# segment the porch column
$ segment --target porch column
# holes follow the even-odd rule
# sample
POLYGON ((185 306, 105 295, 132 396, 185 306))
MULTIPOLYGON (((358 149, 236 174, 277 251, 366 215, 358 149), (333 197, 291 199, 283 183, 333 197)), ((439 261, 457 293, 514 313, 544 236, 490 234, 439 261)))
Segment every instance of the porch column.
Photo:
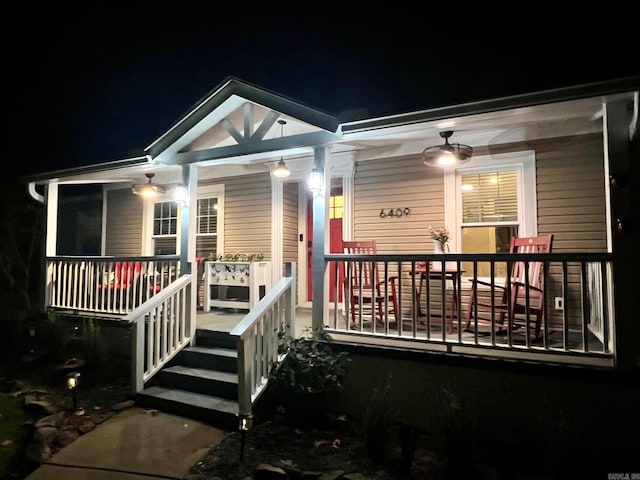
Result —
POLYGON ((326 266, 325 255, 325 235, 329 234, 328 229, 325 229, 328 195, 326 195, 326 187, 329 181, 325 168, 325 163, 327 147, 314 147, 314 168, 322 173, 324 181, 325 189, 317 194, 313 195, 313 242, 312 247, 313 269, 313 282, 312 329, 321 329, 324 323, 324 319, 328 313, 329 302, 328 293, 325 289, 326 266))
POLYGON ((604 129, 605 155, 605 173, 609 195, 610 207, 609 231, 611 236, 611 250, 613 254, 613 285, 609 285, 609 292, 603 292, 604 296, 615 290, 613 301, 616 314, 615 319, 615 330, 613 340, 616 346, 616 366, 623 369, 637 368, 640 357, 640 351, 637 340, 640 336, 640 324, 637 320, 637 313, 640 309, 637 291, 637 283, 631 280, 637 276, 638 262, 631 259, 637 258, 637 247, 640 243, 640 222, 638 190, 640 186, 638 182, 640 175, 640 154, 636 137, 634 145, 630 137, 630 126, 633 121, 629 102, 622 99, 605 104, 604 129), (614 182, 613 178, 622 179, 614 182))
MULTIPOLYGON (((57 226, 58 204, 58 182, 50 182, 45 189, 46 222, 45 227, 45 257, 52 257, 57 255, 57 226)), ((51 302, 51 291, 50 287, 53 276, 53 267, 50 265, 46 267, 44 305, 45 309, 51 302)))
POLYGON ((197 165, 182 165, 182 186, 184 189, 185 198, 181 202, 181 225, 180 248, 180 270, 181 274, 191 273, 191 266, 195 261, 196 237, 197 186, 198 184, 197 165))
POLYGON ((283 272, 283 182, 281 179, 271 176, 272 223, 271 232, 271 259, 272 265, 271 274, 272 278, 271 280, 273 286, 282 278, 283 272))

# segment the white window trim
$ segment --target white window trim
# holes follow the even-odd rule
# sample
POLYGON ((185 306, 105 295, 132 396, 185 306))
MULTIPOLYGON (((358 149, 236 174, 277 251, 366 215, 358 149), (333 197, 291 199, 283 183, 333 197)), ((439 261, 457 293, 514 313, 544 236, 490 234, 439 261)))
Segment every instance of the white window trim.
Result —
MULTIPOLYGON (((469 162, 457 168, 446 170, 444 176, 445 210, 445 224, 451 232, 450 247, 451 252, 460 252, 461 248, 460 234, 462 222, 462 202, 460 174, 491 172, 497 169, 512 169, 517 171, 518 193, 518 219, 521 219, 518 236, 537 236, 537 207, 536 184, 535 154, 533 150, 517 152, 473 157, 469 162)), ((504 283, 504 279, 496 278, 495 282, 500 285, 504 283)), ((505 224, 512 224, 515 222, 505 222, 505 224)), ((485 281, 491 281, 487 278, 481 279, 485 281)))
MULTIPOLYGON (((154 213, 153 204, 161 202, 171 202, 176 200, 170 191, 164 194, 150 198, 145 198, 143 204, 143 240, 142 251, 145 256, 153 256, 153 217, 154 213)), ((224 244, 224 184, 209 185, 198 188, 197 199, 215 196, 218 200, 218 227, 217 250, 220 254, 224 254, 223 248, 224 244)), ((176 242, 176 254, 180 256, 181 238, 181 209, 178 207, 176 242)), ((198 208, 196 203, 192 208, 198 208)))
MULTIPOLYGON (((216 250, 218 255, 224 255, 224 210, 225 188, 224 184, 217 184, 213 185, 207 185, 198 188, 197 196, 197 200, 207 198, 216 197, 218 206, 217 215, 217 235, 216 250)), ((196 238, 198 235, 195 225, 194 228, 196 238)), ((194 217, 197 219, 197 211, 194 217)), ((193 208, 197 208, 197 204, 193 208)))
MULTIPOLYGON (((175 198, 173 192, 167 192, 167 193, 144 199, 143 204, 143 240, 142 251, 144 256, 153 256, 153 237, 154 203, 175 202, 175 198)), ((176 243, 176 255, 180 255, 181 239, 181 209, 177 208, 176 243)))

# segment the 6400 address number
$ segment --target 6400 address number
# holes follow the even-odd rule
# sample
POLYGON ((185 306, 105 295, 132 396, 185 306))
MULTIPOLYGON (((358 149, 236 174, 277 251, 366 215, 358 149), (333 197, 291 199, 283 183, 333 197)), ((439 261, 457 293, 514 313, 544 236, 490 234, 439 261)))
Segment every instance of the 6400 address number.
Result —
POLYGON ((397 218, 410 215, 410 208, 406 207, 404 209, 398 208, 392 209, 394 208, 388 209, 381 209, 379 215, 382 218, 397 218))

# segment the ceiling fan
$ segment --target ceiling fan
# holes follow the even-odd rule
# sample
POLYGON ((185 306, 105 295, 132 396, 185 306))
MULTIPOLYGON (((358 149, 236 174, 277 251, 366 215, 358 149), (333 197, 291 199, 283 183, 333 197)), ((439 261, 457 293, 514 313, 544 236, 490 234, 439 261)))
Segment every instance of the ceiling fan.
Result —
POLYGON ((444 139, 445 143, 441 145, 431 146, 424 149, 422 153, 424 160, 424 164, 431 167, 448 167, 465 163, 469 161, 473 153, 472 147, 458 143, 449 143, 449 138, 455 133, 451 130, 439 132, 440 137, 444 139))

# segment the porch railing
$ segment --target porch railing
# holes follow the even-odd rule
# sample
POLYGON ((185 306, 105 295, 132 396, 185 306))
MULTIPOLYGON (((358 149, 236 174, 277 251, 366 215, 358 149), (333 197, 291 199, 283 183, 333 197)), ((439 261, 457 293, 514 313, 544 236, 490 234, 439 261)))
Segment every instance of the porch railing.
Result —
POLYGON ((362 341, 397 341, 404 346, 470 355, 484 355, 568 363, 582 363, 613 367, 614 351, 613 339, 615 318, 613 311, 611 253, 505 254, 451 254, 363 255, 329 254, 325 256, 335 286, 333 306, 328 328, 337 339, 345 336, 362 341), (516 316, 517 322, 503 324, 498 310, 500 288, 478 288, 478 294, 494 305, 489 312, 489 322, 485 329, 479 328, 475 316, 467 318, 472 284, 469 279, 483 277, 489 283, 505 286, 503 273, 509 262, 542 262, 544 279, 544 297, 541 328, 537 336, 530 328, 535 322, 531 314, 516 316), (374 262, 380 275, 382 304, 381 315, 366 306, 352 306, 345 290, 345 277, 355 268, 354 263, 374 262), (420 277, 416 274, 421 264, 454 270, 458 275, 429 275, 422 293, 418 298, 420 277), (398 317, 391 312, 388 295, 391 289, 388 280, 396 276, 395 283, 398 317))
POLYGON ((132 311, 162 290, 180 275, 179 266, 179 256, 129 257, 83 257, 57 256, 47 258, 46 304, 49 307, 110 315, 122 315, 132 311))
POLYGON ((252 406, 257 399, 263 392, 268 383, 269 370, 274 362, 282 360, 284 354, 278 350, 283 335, 295 335, 295 312, 296 300, 295 263, 286 263, 285 268, 285 275, 249 312, 244 318, 230 333, 237 340, 238 362, 239 414, 241 422, 251 416, 252 406))
POLYGON ((125 316, 122 320, 134 325, 132 343, 132 388, 135 393, 142 391, 145 383, 165 365, 184 347, 191 342, 195 332, 195 307, 192 295, 193 284, 191 275, 184 275, 167 287, 125 316))

